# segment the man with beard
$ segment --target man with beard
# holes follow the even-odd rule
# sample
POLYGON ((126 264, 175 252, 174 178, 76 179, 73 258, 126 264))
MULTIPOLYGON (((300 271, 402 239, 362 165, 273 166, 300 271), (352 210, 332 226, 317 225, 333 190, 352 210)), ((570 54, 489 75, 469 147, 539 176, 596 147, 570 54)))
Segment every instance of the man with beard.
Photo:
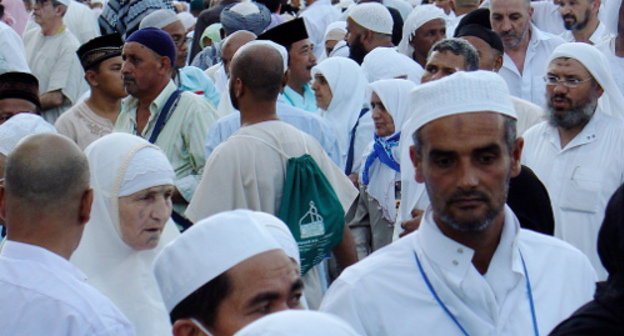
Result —
POLYGON ((392 40, 393 19, 388 9, 380 3, 372 2, 367 2, 355 6, 349 13, 347 20, 347 33, 345 39, 349 48, 349 57, 359 64, 362 64, 364 58, 369 52, 378 47, 394 47, 392 40))
POLYGON ((611 75, 606 58, 593 46, 583 43, 567 43, 556 48, 550 57, 545 78, 547 86, 547 109, 548 121, 541 123, 526 131, 523 163, 531 168, 545 185, 551 198, 555 219, 555 235, 577 247, 589 257, 600 278, 604 280, 607 275, 599 260, 596 250, 596 240, 606 204, 616 188, 624 182, 624 157, 618 154, 624 150, 624 122, 613 114, 620 114, 624 106, 624 100, 611 75))
MULTIPOLYGON (((122 52, 123 61, 121 71, 126 91, 130 95, 122 103, 121 110, 113 130, 134 134, 145 138, 162 149, 171 163, 176 173, 175 184, 176 188, 173 198, 175 214, 182 214, 194 193, 204 167, 205 159, 203 144, 208 128, 216 119, 214 108, 203 98, 195 94, 178 90, 171 79, 171 70, 176 61, 176 51, 173 39, 165 31, 155 28, 144 28, 135 32, 126 39, 122 52)), ((174 219, 180 224, 182 220, 174 214, 174 219)))
POLYGON ((591 44, 596 44, 608 38, 609 34, 604 24, 598 19, 598 11, 601 4, 601 0, 561 0, 559 3, 559 11, 563 19, 566 31, 562 35, 563 39, 570 42, 585 42, 591 44))
POLYGON ((335 314, 347 321, 362 335, 380 336, 437 335, 529 335, 546 334, 559 322, 591 297, 594 286, 595 275, 586 257, 568 244, 556 239, 521 229, 514 213, 505 203, 510 178, 519 174, 523 140, 515 135, 515 114, 504 80, 497 74, 488 71, 460 72, 441 79, 423 84, 412 91, 413 117, 406 127, 417 130, 411 135, 414 144, 410 149, 410 156, 416 171, 416 180, 425 183, 431 205, 426 211, 419 229, 347 269, 334 283, 324 299, 321 310, 335 314))
POLYGON ((530 22, 533 11, 529 0, 491 0, 490 5, 490 18, 492 30, 500 35, 504 48, 503 66, 498 73, 505 79, 511 95, 527 100, 539 106, 545 106, 544 94, 545 90, 545 85, 542 79, 547 59, 556 46, 565 42, 560 37, 541 31, 530 22))

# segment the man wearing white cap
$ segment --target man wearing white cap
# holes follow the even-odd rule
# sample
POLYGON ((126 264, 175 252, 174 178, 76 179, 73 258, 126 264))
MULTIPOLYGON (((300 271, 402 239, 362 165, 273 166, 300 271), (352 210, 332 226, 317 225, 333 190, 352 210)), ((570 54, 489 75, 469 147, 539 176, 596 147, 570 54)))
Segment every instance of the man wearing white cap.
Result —
MULTIPOLYGON (((154 271, 164 301, 173 325, 172 333, 177 336, 184 335, 230 336, 246 325, 266 315, 282 310, 302 308, 300 302, 303 284, 296 265, 291 261, 281 246, 271 235, 266 226, 266 215, 246 210, 236 210, 217 214, 195 224, 161 252, 155 262, 154 271)), ((274 216, 273 220, 279 222, 274 216)))
POLYGON ((548 57, 558 45, 564 43, 563 38, 541 31, 531 23, 532 8, 529 0, 491 0, 490 5, 490 18, 492 30, 500 36, 504 47, 503 66, 498 73, 505 79, 512 95, 529 101, 541 107, 545 105, 545 85, 542 78, 548 57))
POLYGON ((398 47, 398 50, 415 61, 423 68, 426 63, 428 54, 430 49, 436 42, 446 38, 446 16, 442 10, 434 5, 422 5, 415 8, 410 14, 404 24, 403 33, 403 37, 398 47))
POLYGON ((216 108, 218 105, 220 95, 212 81, 201 69, 194 66, 187 66, 186 62, 188 54, 188 47, 186 34, 186 30, 178 16, 172 10, 164 9, 160 9, 150 13, 142 19, 138 29, 150 27, 161 29, 170 35, 175 44, 176 50, 176 60, 175 64, 172 68, 172 79, 179 89, 189 91, 204 97, 216 108))
POLYGON ((34 20, 40 27, 29 30, 24 34, 24 41, 28 65, 38 80, 42 115, 48 122, 54 123, 60 114, 76 103, 81 94, 87 90, 87 84, 84 78, 84 73, 76 52, 81 45, 64 23, 63 18, 70 0, 40 0, 35 2, 33 14, 34 20))
POLYGON ((555 235, 577 247, 587 255, 598 272, 599 278, 605 279, 607 274, 601 263, 597 254, 596 241, 606 205, 613 192, 624 182, 624 160, 620 154, 624 149, 624 125, 622 114, 624 107, 624 98, 612 78, 606 57, 591 45, 579 42, 564 44, 556 48, 550 57, 546 75, 547 113, 548 120, 533 127, 525 133, 526 145, 524 151, 523 163, 530 167, 546 186, 552 202, 555 219, 555 235))
POLYGON ((381 250, 346 270, 334 283, 325 298, 320 310, 333 313, 343 318, 365 336, 412 336, 416 330, 422 334, 451 335, 531 335, 546 334, 559 322, 593 296, 595 274, 586 257, 576 249, 561 241, 521 229, 518 220, 509 207, 505 205, 509 179, 519 173, 523 140, 515 135, 516 116, 503 79, 492 71, 459 72, 442 79, 421 85, 412 92, 414 115, 403 130, 413 137, 414 145, 409 149, 416 171, 416 180, 425 183, 431 203, 418 230, 381 250))
POLYGON ((346 40, 350 51, 348 56, 359 64, 361 64, 364 58, 369 52, 378 47, 393 47, 392 40, 392 34, 393 22, 392 17, 388 9, 380 3, 372 2, 367 2, 355 6, 349 13, 347 20, 347 31, 346 40))

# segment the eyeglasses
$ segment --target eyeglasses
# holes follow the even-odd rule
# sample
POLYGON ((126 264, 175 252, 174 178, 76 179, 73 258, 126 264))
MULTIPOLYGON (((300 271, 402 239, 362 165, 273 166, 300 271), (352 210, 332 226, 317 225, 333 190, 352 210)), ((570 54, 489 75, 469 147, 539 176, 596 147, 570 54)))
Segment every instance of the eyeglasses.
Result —
POLYGON ((189 37, 185 37, 181 38, 177 37, 178 38, 173 38, 173 40, 176 46, 179 47, 185 44, 190 41, 190 39, 189 37))
POLYGON ((543 77, 543 78, 547 86, 554 86, 560 83, 566 87, 571 88, 575 88, 579 86, 579 85, 592 79, 593 78, 588 78, 583 80, 576 78, 572 77, 564 78, 560 78, 559 76, 551 75, 547 75, 543 77))

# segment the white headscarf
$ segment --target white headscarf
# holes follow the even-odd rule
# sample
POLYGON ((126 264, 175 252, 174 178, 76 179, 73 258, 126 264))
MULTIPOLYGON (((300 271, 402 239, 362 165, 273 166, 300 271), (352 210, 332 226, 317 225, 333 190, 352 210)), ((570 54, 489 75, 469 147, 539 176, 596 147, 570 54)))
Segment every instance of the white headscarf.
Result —
MULTIPOLYGON (((369 85, 370 89, 377 94, 386 109, 392 117, 395 128, 395 133, 390 136, 393 136, 401 131, 402 126, 409 116, 410 108, 410 96, 411 90, 417 86, 410 81, 401 79, 390 79, 373 82, 369 85)), ((395 203, 395 183, 397 172, 387 166, 378 160, 375 160, 368 172, 370 181, 367 187, 367 193, 377 201, 381 207, 383 217, 389 221, 394 222, 396 218, 395 203)), ((398 146, 393 149, 393 155, 397 163, 400 159, 398 146)))
POLYGON ((442 19, 446 21, 447 16, 445 14, 443 10, 432 4, 419 5, 413 10, 405 21, 403 27, 403 31, 402 38, 398 46, 398 51, 412 59, 414 50, 409 43, 413 36, 415 31, 423 25, 432 20, 437 19, 442 19))
POLYGON ((113 133, 96 140, 85 149, 91 171, 91 183, 94 190, 94 199, 90 219, 86 226, 79 246, 72 256, 71 262, 78 266, 88 277, 88 282, 112 300, 115 304, 133 324, 138 335, 171 335, 171 324, 152 271, 152 265, 157 254, 168 243, 176 238, 180 233, 170 219, 164 227, 158 246, 152 250, 136 251, 121 239, 118 200, 121 190, 132 193, 139 190, 163 184, 173 184, 174 172, 166 157, 160 150, 143 139, 130 134, 113 133), (151 183, 147 183, 145 176, 155 176, 151 183))
POLYGON ((603 95, 598 100, 598 104, 597 111, 613 116, 617 118, 624 119, 624 98, 613 77, 612 72, 605 55, 593 46, 586 43, 572 42, 559 45, 550 56, 549 63, 557 58, 564 57, 575 59, 581 63, 588 70, 604 91, 603 95))
POLYGON ((411 58, 398 52, 394 48, 378 47, 371 51, 365 56, 361 66, 369 82, 373 82, 383 79, 388 79, 404 77, 416 84, 420 84, 420 80, 424 71, 420 65, 411 58))
POLYGON ((301 310, 287 310, 268 315, 260 319, 253 322, 237 332, 234 336, 318 336, 322 335, 341 336, 360 336, 355 330, 344 321, 333 315, 321 312, 301 310))
POLYGON ((0 154, 8 156, 16 146, 20 140, 29 135, 41 133, 57 133, 56 129, 39 115, 28 113, 20 113, 13 116, 1 125, 0 126, 0 154))
POLYGON ((332 93, 332 99, 327 110, 320 110, 320 115, 327 119, 335 128, 339 137, 338 136, 342 160, 344 161, 348 151, 350 134, 358 119, 365 102, 366 86, 367 82, 363 72, 359 65, 354 61, 350 59, 341 57, 333 57, 325 60, 312 68, 311 72, 313 77, 317 74, 321 74, 326 78, 332 93))
POLYGON ((336 35, 341 35, 344 37, 337 40, 343 40, 346 33, 347 32, 346 27, 346 21, 336 21, 331 23, 330 23, 325 30, 324 39, 325 42, 329 40, 335 40, 337 39, 335 38, 339 36, 333 36, 333 31, 337 31, 340 32, 336 35), (339 33, 341 32, 342 34, 339 33))

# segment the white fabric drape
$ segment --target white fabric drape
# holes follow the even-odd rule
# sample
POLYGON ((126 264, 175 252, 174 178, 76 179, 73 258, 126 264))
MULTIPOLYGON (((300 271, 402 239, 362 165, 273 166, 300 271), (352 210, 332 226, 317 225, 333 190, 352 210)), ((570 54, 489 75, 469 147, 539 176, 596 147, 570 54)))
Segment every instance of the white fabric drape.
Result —
POLYGON ((402 38, 398 46, 398 51, 411 58, 413 57, 414 48, 409 43, 413 36, 415 31, 423 25, 428 22, 435 19, 443 19, 446 23, 447 17, 443 10, 434 5, 428 4, 418 6, 413 10, 405 21, 403 27, 403 31, 402 38))
MULTIPOLYGON (((141 138, 126 133, 112 133, 92 143, 85 150, 91 170, 91 183, 94 190, 94 200, 91 213, 91 218, 86 225, 80 244, 70 260, 88 276, 88 282, 112 300, 115 304, 134 325, 138 335, 171 335, 171 327, 167 313, 152 271, 153 263, 156 256, 165 245, 180 235, 171 219, 166 223, 157 247, 151 250, 137 251, 126 244, 120 237, 118 199, 124 177, 129 164, 137 152, 145 148, 157 148, 141 138)), ((173 169, 169 166, 172 183, 174 175, 173 169)), ((162 184, 162 180, 157 182, 153 186, 162 184)))
MULTIPOLYGON (((391 79, 387 80, 381 80, 370 84, 370 89, 377 94, 386 109, 392 116, 395 128, 395 132, 392 136, 401 131, 402 125, 409 116, 410 104, 410 92, 416 85, 408 80, 396 79, 391 79)), ((383 164, 380 160, 376 160, 371 166, 369 170, 369 175, 370 181, 367 187, 367 193, 379 202, 384 217, 391 222, 394 222, 396 218, 395 203, 396 199, 395 194, 395 181, 397 176, 397 172, 383 164)), ((399 146, 395 146, 393 153, 396 161, 399 162, 400 158, 399 153, 399 146)), ((405 135, 409 137, 409 133, 405 135)))
POLYGON ((373 82, 382 79, 405 78, 416 84, 420 84, 420 80, 424 72, 423 68, 419 64, 409 57, 398 52, 393 48, 377 47, 366 55, 362 63, 362 69, 369 82, 373 82))
MULTIPOLYGON (((364 105, 367 81, 362 70, 358 64, 351 59, 340 57, 333 57, 325 60, 312 68, 312 76, 319 74, 323 75, 327 81, 331 90, 332 98, 327 110, 320 110, 319 114, 328 120, 330 124, 335 127, 338 137, 343 165, 348 151, 350 135, 351 131, 358 120, 359 114, 364 105)), ((358 155, 362 153, 354 153, 358 155)))

